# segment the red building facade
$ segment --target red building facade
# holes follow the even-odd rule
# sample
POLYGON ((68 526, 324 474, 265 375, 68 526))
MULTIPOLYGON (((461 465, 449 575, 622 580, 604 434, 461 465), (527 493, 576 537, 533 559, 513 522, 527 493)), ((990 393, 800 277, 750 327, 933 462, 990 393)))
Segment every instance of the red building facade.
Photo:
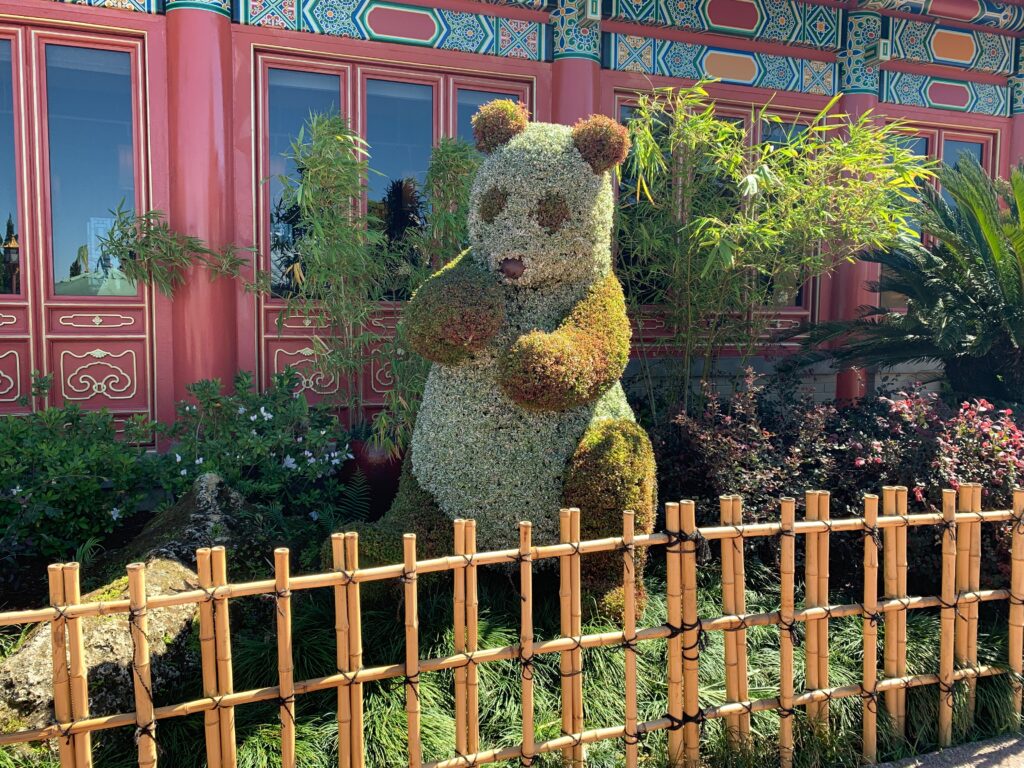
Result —
MULTIPOLYGON (((254 370, 260 383, 289 364, 299 370, 310 395, 329 395, 341 386, 313 369, 310 320, 287 319, 278 333, 279 301, 246 294, 237 280, 211 281, 199 271, 170 299, 129 281, 98 245, 117 206, 165 211, 173 228, 218 246, 231 243, 259 251, 247 269, 277 271, 276 249, 291 233, 275 204, 281 191, 272 177, 289 170, 283 154, 310 111, 341 110, 369 141, 380 179, 370 181, 370 201, 384 197, 389 180, 423 176, 431 148, 442 136, 467 136, 470 117, 480 103, 503 94, 522 100, 537 119, 570 122, 597 111, 618 117, 639 91, 713 75, 721 81, 711 89, 721 111, 749 122, 752 107, 768 105, 784 122, 748 126, 752 136, 800 122, 840 94, 842 112, 906 120, 920 153, 949 161, 966 152, 1000 175, 1024 154, 1024 73, 1021 51, 1024 5, 980 0, 576 0, 244 0, 0 0, 0 225, 6 224, 0 250, 0 412, 20 412, 44 404, 30 399, 32 371, 53 376, 48 401, 170 419, 187 383, 212 376, 228 381, 237 369, 254 370)), ((778 324, 852 316, 866 301, 870 267, 856 263, 802 290, 798 305, 780 310, 778 324)), ((358 383, 365 403, 379 402, 388 385, 387 371, 369 368, 358 383)), ((837 395, 855 396, 864 382, 849 372, 839 376, 837 395)), ((378 322, 393 324, 398 307, 384 309, 378 322)))

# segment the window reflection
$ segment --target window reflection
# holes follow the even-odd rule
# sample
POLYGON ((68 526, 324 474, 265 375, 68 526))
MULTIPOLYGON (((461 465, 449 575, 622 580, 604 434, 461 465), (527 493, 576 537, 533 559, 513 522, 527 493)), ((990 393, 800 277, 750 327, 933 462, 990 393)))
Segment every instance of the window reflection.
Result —
POLYGON ((284 186, 281 177, 294 177, 297 171, 294 161, 290 158, 292 145, 312 114, 333 114, 339 112, 340 78, 336 75, 278 69, 271 69, 269 73, 268 92, 269 152, 269 186, 271 205, 270 251, 271 285, 273 294, 279 296, 287 295, 295 289, 298 260, 295 244, 301 233, 297 227, 298 213, 294 206, 286 208, 283 199, 284 186))
POLYGON ((120 205, 129 210, 134 210, 135 192, 131 59, 128 52, 51 45, 46 48, 46 82, 53 260, 55 292, 60 295, 135 295, 135 285, 125 277, 116 259, 105 253, 99 244, 113 223, 112 211, 120 205))
MULTIPOLYGON (((962 159, 968 161, 972 159, 982 165, 984 144, 977 142, 946 138, 942 144, 942 162, 948 166, 954 166, 962 159)), ((951 206, 955 205, 954 198, 942 189, 942 195, 947 204, 951 206)))
POLYGON ((3 239, 0 243, 0 294, 19 294, 21 277, 20 271, 21 259, 18 231, 19 214, 18 209, 14 137, 12 46, 10 40, 0 40, 0 224, 3 228, 3 239))
POLYGON ((762 124, 762 141, 768 143, 779 146, 790 143, 796 139, 807 130, 807 126, 803 124, 774 121, 764 121, 762 124))
POLYGON ((459 89, 457 95, 457 137, 472 144, 474 140, 472 128, 472 118, 482 105, 497 99, 510 99, 516 102, 520 101, 517 96, 506 93, 479 90, 459 89))

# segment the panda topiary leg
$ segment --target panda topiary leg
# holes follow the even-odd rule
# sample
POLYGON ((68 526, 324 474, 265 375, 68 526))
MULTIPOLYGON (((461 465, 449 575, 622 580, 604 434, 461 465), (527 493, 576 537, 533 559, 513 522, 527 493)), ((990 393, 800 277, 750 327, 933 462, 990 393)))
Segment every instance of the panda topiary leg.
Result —
MULTIPOLYGON (((609 420, 593 424, 584 435, 567 467, 563 496, 566 506, 581 508, 581 537, 586 540, 622 535, 622 511, 634 510, 636 534, 647 534, 653 530, 656 502, 655 460, 651 443, 645 431, 633 421, 609 420)), ((602 553, 582 557, 582 574, 584 594, 595 599, 600 613, 620 617, 623 609, 622 588, 622 559, 619 553, 602 553)), ((639 548, 636 552, 638 597, 644 599, 642 579, 646 550, 639 548)))

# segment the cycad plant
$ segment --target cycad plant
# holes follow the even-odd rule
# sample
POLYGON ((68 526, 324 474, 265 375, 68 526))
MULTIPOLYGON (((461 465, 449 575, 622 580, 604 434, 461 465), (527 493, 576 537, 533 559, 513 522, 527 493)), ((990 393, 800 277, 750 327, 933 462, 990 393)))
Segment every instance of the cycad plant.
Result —
POLYGON ((1024 163, 1012 170, 1009 180, 992 180, 973 158, 964 158, 954 167, 944 167, 938 174, 943 192, 929 186, 921 190, 920 222, 925 242, 907 238, 895 250, 870 253, 860 258, 882 265, 881 280, 870 286, 874 291, 898 293, 905 302, 905 310, 867 305, 856 320, 821 324, 811 330, 808 343, 812 351, 800 357, 802 362, 829 357, 841 366, 890 366, 911 362, 940 362, 952 394, 1014 402, 1024 397, 1024 163))

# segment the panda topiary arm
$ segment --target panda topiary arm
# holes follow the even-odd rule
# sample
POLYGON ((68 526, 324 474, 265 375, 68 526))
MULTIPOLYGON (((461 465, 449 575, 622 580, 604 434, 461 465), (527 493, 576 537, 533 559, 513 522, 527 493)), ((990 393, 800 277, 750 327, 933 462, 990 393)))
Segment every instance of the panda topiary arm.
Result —
POLYGON ((505 309, 503 292, 494 275, 480 268, 466 251, 425 281, 414 294, 405 308, 402 321, 406 337, 414 351, 433 362, 449 365, 457 365, 482 348, 496 335, 505 322, 505 309))
POLYGON ((628 362, 631 331, 621 286, 614 274, 609 274, 594 285, 555 331, 549 333, 534 331, 519 337, 506 352, 501 362, 501 386, 512 400, 527 409, 541 411, 557 411, 566 410, 595 400, 619 380, 628 362))

